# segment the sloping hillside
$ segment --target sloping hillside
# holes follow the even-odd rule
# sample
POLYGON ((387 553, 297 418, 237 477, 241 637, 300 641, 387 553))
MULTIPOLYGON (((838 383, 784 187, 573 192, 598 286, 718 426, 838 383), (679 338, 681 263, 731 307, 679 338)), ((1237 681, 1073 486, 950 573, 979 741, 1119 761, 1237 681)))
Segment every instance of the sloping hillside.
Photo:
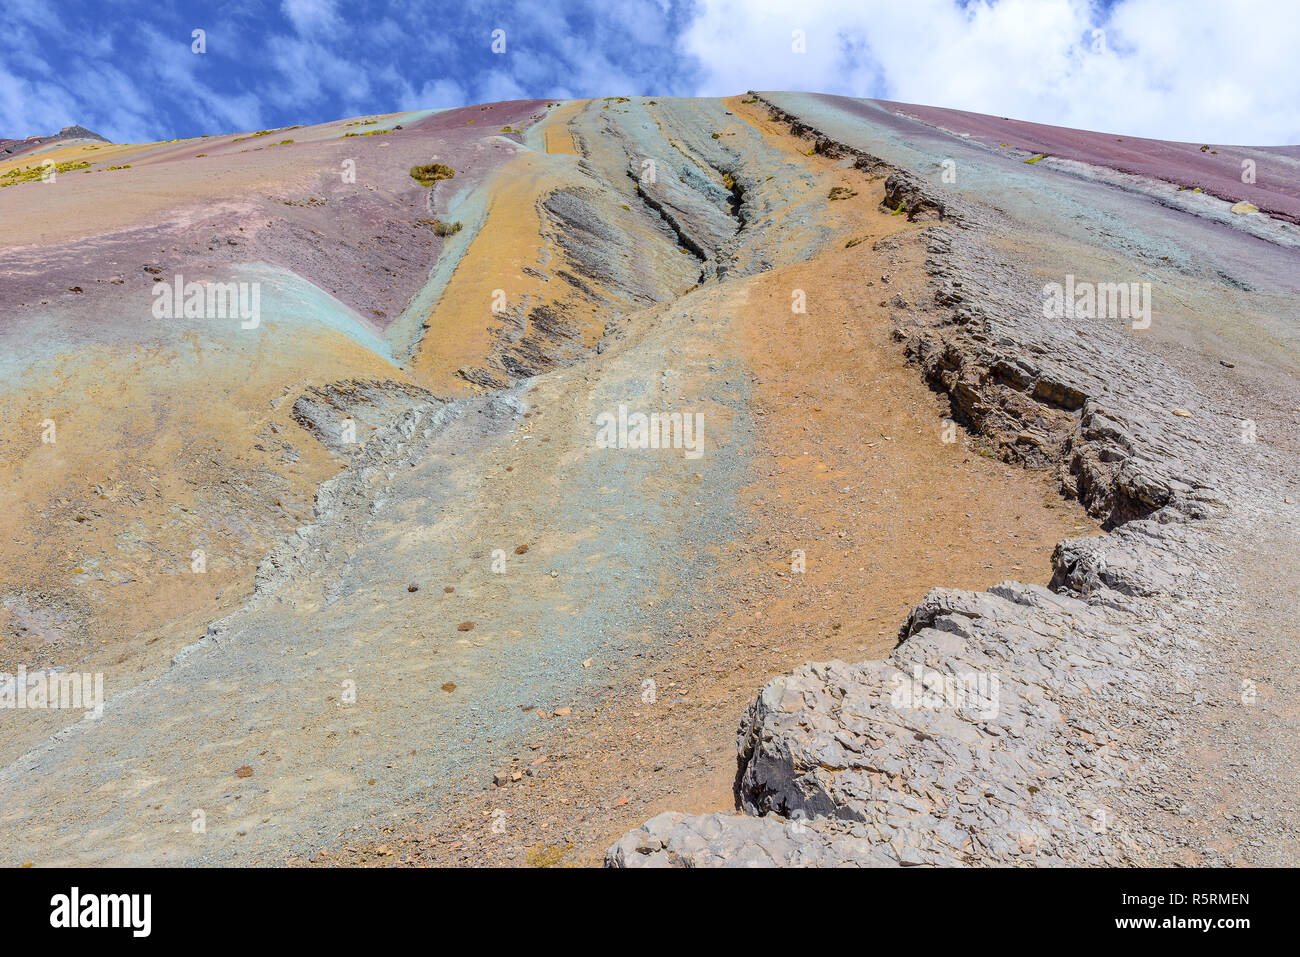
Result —
MULTIPOLYGON (((1296 836, 1292 697, 1297 681, 1282 604, 1295 590, 1296 164, 1288 151, 1122 141, 941 111, 808 94, 749 94, 724 100, 632 98, 501 103, 143 145, 68 143, 44 152, 66 171, 0 189, 5 435, 0 441, 0 670, 100 672, 108 699, 100 718, 69 710, 13 711, 1 728, 0 814, 6 863, 598 863, 628 864, 1267 861, 1296 836), (996 708, 899 705, 893 679, 914 670, 998 679, 996 708), (1049 316, 1044 286, 1137 286, 1124 314, 1049 316), (1256 184, 1234 193, 1228 166, 1256 157, 1256 184), (1215 807, 1260 807, 1255 823, 1224 824, 1215 807), (657 447, 639 449, 638 417, 655 414, 657 447), (210 288, 229 288, 231 308, 213 308, 210 288), (1215 773, 1248 753, 1250 771, 1215 773)), ((0 181, 32 159, 0 160, 0 181)))

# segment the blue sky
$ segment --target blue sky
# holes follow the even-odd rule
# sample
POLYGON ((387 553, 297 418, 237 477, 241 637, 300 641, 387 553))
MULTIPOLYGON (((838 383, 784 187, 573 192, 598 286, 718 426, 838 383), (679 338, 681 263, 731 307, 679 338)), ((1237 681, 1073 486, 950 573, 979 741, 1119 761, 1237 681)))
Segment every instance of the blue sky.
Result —
POLYGON ((676 30, 688 17, 680 3, 439 3, 307 0, 234 0, 217 4, 110 0, 5 0, 18 29, 0 31, 0 136, 30 135, 78 122, 116 140, 154 139, 324 121, 350 115, 531 97, 571 97, 650 92, 692 94, 696 78, 673 51, 676 30), (192 32, 204 29, 206 53, 193 53, 192 32), (504 30, 505 53, 492 53, 493 30, 504 30))
POLYGON ((564 98, 621 94, 724 95, 751 89, 804 89, 924 103, 1125 134, 1226 143, 1300 143, 1300 23, 1286 0, 868 0, 476 0, 463 3, 387 2, 383 0, 241 0, 212 4, 167 0, 7 0, 0 37, 0 136, 27 136, 78 122, 117 141, 137 141, 319 122, 344 116, 530 97, 564 98), (206 53, 193 53, 193 30, 205 30, 206 53), (495 30, 504 31, 505 52, 492 52, 495 30))

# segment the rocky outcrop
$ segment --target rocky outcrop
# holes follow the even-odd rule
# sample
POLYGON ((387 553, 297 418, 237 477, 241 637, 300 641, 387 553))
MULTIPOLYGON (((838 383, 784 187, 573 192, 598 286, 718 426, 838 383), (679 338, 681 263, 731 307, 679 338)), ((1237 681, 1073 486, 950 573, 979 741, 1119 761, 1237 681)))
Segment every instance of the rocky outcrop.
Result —
POLYGON ((772 866, 863 867, 891 866, 895 862, 877 845, 827 824, 785 820, 777 817, 755 818, 718 813, 693 817, 669 812, 652 819, 641 828, 623 837, 610 850, 606 863, 616 867, 768 867, 772 866))
MULTIPOLYGON (((1037 290, 1008 263, 995 260, 968 237, 935 227, 929 234, 927 267, 934 283, 935 314, 929 323, 910 322, 895 333, 930 385, 950 398, 954 418, 995 448, 1004 460, 1057 471, 1063 493, 1078 499, 1109 527, 1159 513, 1176 518, 1207 518, 1224 500, 1214 473, 1220 471, 1201 438, 1165 419, 1153 419, 1151 399, 1162 403, 1170 416, 1194 386, 1175 379, 1157 362, 1136 351, 1122 328, 1093 325, 1085 336, 1078 326, 1049 321, 1024 304, 1036 302, 1037 290), (1149 384, 1141 391, 1129 387, 1136 383, 1149 384)), ((1231 435, 1234 428, 1225 422, 1220 434, 1231 435)))
POLYGON ((12 140, 0 138, 0 155, 18 155, 29 151, 39 146, 60 141, 75 140, 88 140, 106 143, 112 143, 108 139, 79 125, 63 127, 58 133, 45 136, 31 136, 21 140, 12 140))
POLYGON ((946 206, 944 202, 933 197, 915 182, 900 174, 894 173, 886 177, 884 197, 881 204, 895 214, 906 214, 908 219, 913 221, 919 218, 936 218, 942 220, 946 215, 946 206))
POLYGON ((412 385, 389 380, 349 380, 310 388, 295 400, 290 414, 296 423, 314 436, 332 452, 345 457, 354 455, 373 431, 387 424, 400 412, 421 407, 435 398, 427 391, 412 385))
POLYGON ((800 118, 785 111, 757 93, 751 91, 748 95, 768 108, 772 121, 787 124, 791 135, 813 140, 813 152, 834 159, 852 159, 854 168, 871 176, 886 176, 882 206, 897 214, 906 214, 909 220, 951 218, 947 205, 909 175, 895 168, 878 157, 833 139, 800 118))
POLYGON ((1133 862, 1140 850, 1116 810, 1140 782, 1176 722, 1159 719, 1196 669, 1197 649, 1161 606, 1142 598, 1170 598, 1195 571, 1174 556, 1206 547, 1188 528, 1179 528, 1177 551, 1152 523, 1138 521, 1105 538, 1067 541, 1057 551, 1057 580, 1079 589, 1079 594, 1008 581, 982 593, 934 588, 910 614, 894 651, 883 661, 810 663, 768 684, 742 717, 738 738, 737 808, 747 817, 662 815, 616 843, 605 860, 609 866, 707 866, 745 861, 773 865, 840 865, 1095 864, 1133 862))

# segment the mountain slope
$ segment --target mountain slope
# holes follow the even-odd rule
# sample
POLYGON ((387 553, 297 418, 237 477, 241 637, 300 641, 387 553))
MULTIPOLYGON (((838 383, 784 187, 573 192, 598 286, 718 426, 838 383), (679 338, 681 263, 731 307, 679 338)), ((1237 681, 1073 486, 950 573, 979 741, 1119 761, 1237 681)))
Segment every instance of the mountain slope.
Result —
MULTIPOLYGON (((103 672, 110 702, 97 721, 63 711, 27 712, 4 728, 0 804, 9 861, 117 863, 335 861, 595 861, 621 832, 661 810, 719 811, 732 806, 789 818, 668 818, 618 844, 616 863, 781 861, 793 839, 804 864, 850 854, 869 861, 1171 860, 1223 835, 1177 835, 1156 792, 1209 800, 1212 787, 1179 777, 1215 766, 1214 740, 1259 751, 1267 827, 1295 833, 1281 796, 1296 780, 1289 752, 1265 753, 1265 728, 1287 741, 1285 630, 1263 622, 1256 653, 1281 677, 1260 682, 1256 711, 1228 708, 1242 673, 1232 623, 1281 601, 1291 584, 1296 255, 1287 218, 1179 200, 1120 155, 1028 163, 1041 140, 973 142, 956 120, 894 105, 797 93, 710 100, 636 98, 495 104, 165 144, 67 148, 66 159, 93 165, 0 191, 6 222, 6 418, 23 424, 0 449, 10 533, 3 547, 6 664, 103 672), (842 688, 868 699, 886 685, 885 659, 999 674, 1008 707, 990 728, 931 711, 908 717, 911 736, 872 745, 879 708, 847 715, 842 688), (1152 323, 1044 318, 1041 286, 1065 279, 1152 283, 1152 323), (182 280, 257 283, 262 311, 252 328, 231 317, 157 318, 153 289, 182 280), (643 450, 601 447, 597 423, 621 410, 701 415, 703 445, 643 450), (973 761, 989 792, 945 778, 932 750, 973 761), (1279 573, 1255 582, 1239 543, 1262 541, 1279 573), (729 735, 756 688, 777 678, 743 720, 739 783, 729 735), (456 172, 427 188, 409 170, 431 162, 456 172), (799 668, 806 659, 866 659, 873 665, 799 668), (898 771, 880 780, 869 747, 881 747, 898 771), (1097 807, 1124 825, 1095 832, 1097 807), (1243 446, 1241 419, 1252 420, 1260 441, 1243 446)), ((1287 166, 1265 189, 1283 205, 1297 182, 1287 166)), ((1180 163, 1211 169, 1221 155, 1177 150, 1180 163)), ((1245 842, 1224 859, 1259 859, 1245 842)))

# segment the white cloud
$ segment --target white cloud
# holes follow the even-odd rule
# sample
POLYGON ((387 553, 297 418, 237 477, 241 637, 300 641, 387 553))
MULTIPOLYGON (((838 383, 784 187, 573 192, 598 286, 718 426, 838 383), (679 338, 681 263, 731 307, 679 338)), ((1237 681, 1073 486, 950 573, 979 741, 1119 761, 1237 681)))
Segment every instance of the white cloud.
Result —
POLYGON ((1108 13, 1083 0, 976 0, 963 6, 954 0, 803 0, 797 5, 781 0, 699 0, 695 18, 680 37, 679 48, 702 66, 699 95, 731 95, 751 88, 829 92, 954 108, 1063 126, 1187 141, 1262 145, 1300 142, 1300 68, 1300 20, 1283 0, 1121 0, 1108 13), (807 53, 791 52, 793 30, 805 31, 807 53), (1104 31, 1098 45, 1092 30, 1104 31))
POLYGON ((484 103, 524 99, 529 98, 529 94, 510 74, 503 72, 490 72, 480 74, 476 88, 476 101, 484 103))
POLYGON ((144 62, 152 80, 168 90, 173 100, 185 104, 191 115, 203 118, 203 126, 210 132, 240 131, 260 128, 263 107, 258 97, 251 93, 229 94, 217 92, 200 75, 200 71, 209 69, 212 63, 203 55, 193 54, 187 45, 176 43, 173 38, 151 28, 141 31, 147 52, 144 62))
POLYGON ((453 80, 443 79, 429 83, 425 83, 417 94, 407 98, 401 108, 406 109, 439 109, 460 107, 468 104, 467 95, 462 86, 453 80))
POLYGON ((283 0, 282 10, 297 32, 304 35, 316 32, 331 32, 340 24, 334 0, 283 0))
POLYGON ((314 106, 328 91, 333 99, 353 103, 364 100, 370 93, 369 68, 338 54, 322 43, 283 36, 273 36, 268 39, 267 46, 270 61, 278 75, 281 82, 264 87, 264 97, 274 104, 289 110, 308 104, 314 106))

